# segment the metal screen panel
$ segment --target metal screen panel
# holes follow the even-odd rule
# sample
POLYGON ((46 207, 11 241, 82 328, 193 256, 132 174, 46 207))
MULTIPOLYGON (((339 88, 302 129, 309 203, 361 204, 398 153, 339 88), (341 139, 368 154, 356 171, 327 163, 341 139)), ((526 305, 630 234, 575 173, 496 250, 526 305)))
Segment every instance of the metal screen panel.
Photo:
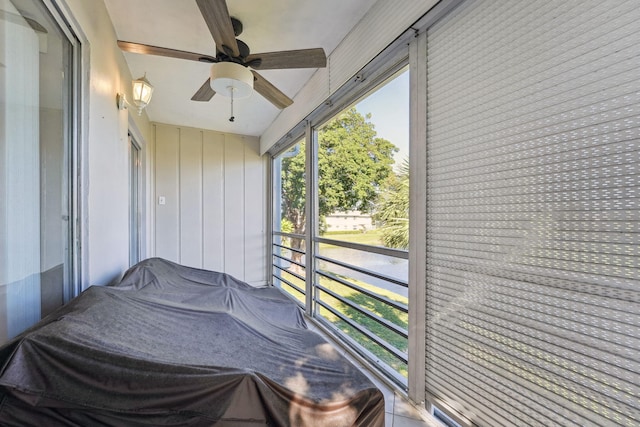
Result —
POLYGON ((431 401, 463 420, 479 426, 640 426, 640 4, 636 1, 548 1, 468 0, 428 30, 428 143, 427 326, 426 391, 431 401))

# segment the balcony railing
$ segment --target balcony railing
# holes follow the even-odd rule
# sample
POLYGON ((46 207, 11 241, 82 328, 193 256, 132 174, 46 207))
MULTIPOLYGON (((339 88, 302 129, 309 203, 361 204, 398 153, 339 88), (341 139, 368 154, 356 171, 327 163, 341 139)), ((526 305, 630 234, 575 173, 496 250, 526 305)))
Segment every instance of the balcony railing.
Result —
MULTIPOLYGON (((407 351, 408 339, 407 260, 409 254, 405 251, 317 237, 314 241, 315 248, 313 262, 314 279, 312 284, 313 302, 312 312, 315 319, 339 336, 358 353, 377 366, 392 379, 401 385, 406 386, 408 356, 407 351), (397 263, 401 274, 390 274, 382 268, 390 262, 397 263), (382 260, 377 268, 361 265, 376 258, 382 260), (343 248, 342 256, 329 256, 336 248, 343 248), (357 256, 345 256, 352 253, 357 256)), ((304 308, 307 287, 305 281, 306 270, 305 259, 306 251, 291 247, 291 239, 304 239, 303 235, 275 232, 273 236, 273 270, 274 284, 288 293, 304 308), (293 253, 299 254, 300 262, 293 259, 293 253)))
POLYGON ((304 308, 306 292, 305 275, 306 267, 304 263, 294 260, 292 254, 297 253, 301 255, 301 261, 305 261, 305 251, 300 249, 291 248, 287 243, 294 239, 304 240, 306 236, 292 233, 273 232, 273 236, 272 253, 273 263, 272 276, 274 281, 273 284, 291 295, 294 301, 304 308))

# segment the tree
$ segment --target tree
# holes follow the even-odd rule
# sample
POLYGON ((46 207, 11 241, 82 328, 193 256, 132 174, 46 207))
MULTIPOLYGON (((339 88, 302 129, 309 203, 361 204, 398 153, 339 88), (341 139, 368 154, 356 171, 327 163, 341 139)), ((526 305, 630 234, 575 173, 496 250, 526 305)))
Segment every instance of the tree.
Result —
MULTIPOLYGON (((388 140, 377 137, 374 124, 370 122, 371 114, 361 115, 354 107, 345 111, 322 128, 318 134, 318 160, 319 214, 321 218, 337 210, 357 210, 368 213, 373 208, 380 186, 392 173, 393 155, 398 149, 388 140)), ((305 145, 303 141, 297 154, 282 157, 282 218, 293 224, 293 233, 301 234, 305 232, 306 211, 305 206, 305 145)), ((292 239, 291 248, 300 250, 304 249, 304 241, 300 239, 292 239)), ((294 251, 291 259, 299 262, 302 255, 294 251)))
POLYGON ((403 249, 408 249, 409 245, 409 164, 406 158, 400 167, 397 174, 391 175, 387 180, 381 191, 378 199, 376 211, 373 217, 377 224, 381 225, 383 243, 388 247, 403 249))
POLYGON ((370 122, 371 114, 364 116, 351 108, 326 125, 319 134, 318 164, 319 204, 319 215, 324 216, 337 210, 358 210, 364 212, 370 211, 377 196, 378 189, 384 180, 392 173, 393 155, 398 149, 388 140, 377 137, 374 124, 370 122))
MULTIPOLYGON (((306 177, 305 166, 305 144, 304 141, 282 156, 281 171, 281 209, 282 213, 281 226, 282 231, 295 234, 304 234, 306 219, 305 211, 306 194, 305 181, 306 177)), ((297 238, 290 238, 290 244, 294 251, 292 251, 292 259, 297 262, 301 262, 302 254, 294 250, 304 250, 304 240, 297 238)))

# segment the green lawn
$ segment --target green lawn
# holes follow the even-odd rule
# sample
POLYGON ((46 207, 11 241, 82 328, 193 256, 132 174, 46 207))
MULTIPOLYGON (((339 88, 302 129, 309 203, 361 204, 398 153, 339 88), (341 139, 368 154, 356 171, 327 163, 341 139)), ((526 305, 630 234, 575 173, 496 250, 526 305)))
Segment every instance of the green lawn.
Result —
MULTIPOLYGON (((380 301, 360 293, 341 284, 325 278, 320 278, 321 285, 361 307, 403 328, 408 329, 408 314, 398 310, 380 301)), ((388 329, 379 323, 346 304, 320 291, 320 299, 344 315, 367 329, 374 334, 399 350, 406 352, 408 344, 407 339, 388 329)), ((382 347, 365 336, 332 313, 322 307, 320 311, 320 315, 331 322, 338 328, 402 375, 407 377, 407 365, 396 358, 382 347)), ((377 293, 395 301, 408 304, 407 298, 386 290, 355 280, 351 279, 350 282, 377 293)))
MULTIPOLYGON (((365 232, 356 231, 358 232, 326 232, 321 236, 328 239, 340 240, 350 242, 370 245, 377 246, 382 246, 382 232, 378 229, 365 232)), ((328 245, 324 244, 320 244, 321 248, 328 245)))

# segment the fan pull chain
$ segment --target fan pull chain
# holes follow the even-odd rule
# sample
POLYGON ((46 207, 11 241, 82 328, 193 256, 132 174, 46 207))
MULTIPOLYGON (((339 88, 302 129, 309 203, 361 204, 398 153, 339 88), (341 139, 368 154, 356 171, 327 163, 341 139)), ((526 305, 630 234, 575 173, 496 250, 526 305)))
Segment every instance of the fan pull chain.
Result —
POLYGON ((229 119, 230 122, 234 122, 235 120, 233 109, 234 103, 234 94, 235 88, 231 87, 230 89, 231 95, 231 116, 229 119))

